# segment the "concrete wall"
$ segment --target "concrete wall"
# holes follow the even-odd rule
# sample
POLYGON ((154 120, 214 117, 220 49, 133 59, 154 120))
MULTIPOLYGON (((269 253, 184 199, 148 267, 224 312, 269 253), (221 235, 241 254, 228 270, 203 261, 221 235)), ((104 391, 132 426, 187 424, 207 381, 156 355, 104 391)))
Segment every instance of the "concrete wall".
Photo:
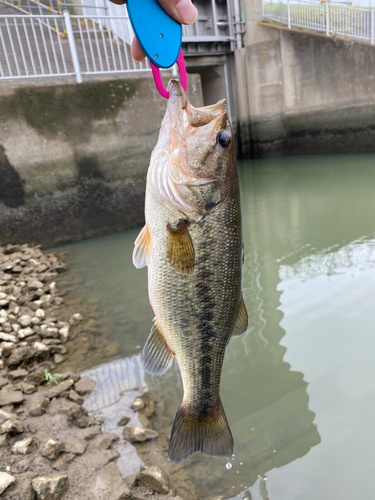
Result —
POLYGON ((259 43, 253 43, 236 53, 236 64, 238 72, 237 104, 239 115, 238 120, 241 156, 256 157, 272 154, 295 154, 375 152, 375 48, 368 45, 285 28, 258 26, 264 32, 259 43))
MULTIPOLYGON (((46 246, 112 232, 139 225, 143 222, 143 207, 146 175, 151 152, 157 140, 160 124, 166 108, 166 101, 157 93, 152 77, 131 77, 119 79, 71 85, 25 86, 2 86, 0 96, 0 243, 35 242, 46 246)), ((190 75, 188 95, 194 105, 203 105, 203 100, 199 75, 190 75)))

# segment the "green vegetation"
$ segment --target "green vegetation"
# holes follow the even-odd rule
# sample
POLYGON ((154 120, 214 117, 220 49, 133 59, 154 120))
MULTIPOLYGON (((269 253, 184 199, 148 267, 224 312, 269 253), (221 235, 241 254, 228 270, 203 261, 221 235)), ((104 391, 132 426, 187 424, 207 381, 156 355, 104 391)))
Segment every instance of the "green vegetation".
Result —
POLYGON ((61 381, 62 375, 60 374, 56 374, 52 375, 48 370, 45 370, 43 380, 42 378, 42 382, 46 382, 49 387, 50 387, 57 384, 61 381))

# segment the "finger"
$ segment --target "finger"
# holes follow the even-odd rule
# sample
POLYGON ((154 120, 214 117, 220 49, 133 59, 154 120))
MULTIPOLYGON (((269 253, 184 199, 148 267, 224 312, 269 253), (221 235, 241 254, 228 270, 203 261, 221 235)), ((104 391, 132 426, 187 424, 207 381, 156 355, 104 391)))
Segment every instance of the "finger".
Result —
POLYGON ((140 62, 146 58, 145 54, 142 49, 136 37, 134 37, 132 43, 131 51, 132 57, 135 62, 140 62))
POLYGON ((178 22, 181 24, 191 24, 195 22, 198 16, 198 12, 194 5, 192 4, 191 0, 158 0, 166 12, 178 22))

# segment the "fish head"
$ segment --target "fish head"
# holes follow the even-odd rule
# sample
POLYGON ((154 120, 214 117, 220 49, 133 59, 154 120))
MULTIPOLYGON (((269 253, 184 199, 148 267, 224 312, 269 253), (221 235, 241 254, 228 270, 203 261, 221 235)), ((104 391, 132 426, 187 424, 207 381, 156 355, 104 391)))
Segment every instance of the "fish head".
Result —
POLYGON ((202 214, 217 204, 229 193, 231 186, 231 179, 237 179, 234 147, 231 127, 226 110, 226 103, 224 99, 214 105, 196 108, 191 104, 178 80, 171 80, 168 85, 169 99, 166 113, 162 123, 158 142, 153 153, 150 167, 151 173, 151 179, 158 188, 164 199, 186 214, 198 212, 202 214))

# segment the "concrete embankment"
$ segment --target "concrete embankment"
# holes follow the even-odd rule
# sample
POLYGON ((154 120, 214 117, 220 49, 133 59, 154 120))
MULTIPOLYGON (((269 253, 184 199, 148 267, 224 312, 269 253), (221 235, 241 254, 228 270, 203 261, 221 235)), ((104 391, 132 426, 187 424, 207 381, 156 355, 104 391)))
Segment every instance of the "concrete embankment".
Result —
MULTIPOLYGON (((152 77, 127 76, 117 79, 84 83, 80 85, 68 84, 33 86, 6 85, 2 87, 0 98, 0 240, 3 244, 30 242, 47 246, 113 232, 139 225, 143 222, 143 209, 146 175, 151 152, 157 140, 160 124, 166 108, 166 102, 157 92, 152 77)), ((199 75, 189 75, 188 96, 195 105, 202 105, 202 94, 199 75)))
POLYGON ((364 153, 375 152, 375 48, 369 45, 308 32, 267 25, 249 25, 257 29, 257 39, 249 41, 248 46, 235 52, 238 82, 238 114, 240 153, 243 157, 256 157, 285 154, 364 153))

